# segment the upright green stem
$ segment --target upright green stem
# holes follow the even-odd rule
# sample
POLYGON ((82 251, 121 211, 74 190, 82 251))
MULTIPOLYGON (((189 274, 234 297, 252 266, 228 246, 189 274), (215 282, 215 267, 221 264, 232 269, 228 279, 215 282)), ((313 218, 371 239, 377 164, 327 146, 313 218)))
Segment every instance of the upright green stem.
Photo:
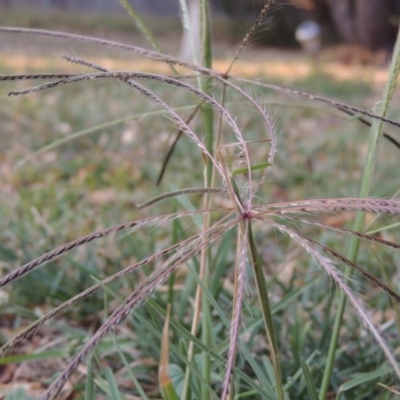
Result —
MULTIPOLYGON (((212 69, 212 53, 211 32, 209 8, 208 0, 201 0, 202 8, 202 29, 203 59, 203 63, 205 67, 212 69)), ((210 154, 214 154, 213 144, 214 140, 214 126, 213 109, 208 104, 204 103, 202 106, 202 113, 203 127, 206 137, 205 141, 206 147, 210 154)), ((206 183, 207 187, 211 185, 212 173, 213 170, 212 163, 207 159, 206 172, 206 183)), ((202 91, 206 94, 211 94, 212 81, 207 78, 202 81, 202 91)))
MULTIPOLYGON (((211 344, 210 305, 206 297, 202 295, 202 290, 200 284, 197 289, 195 304, 195 310, 192 325, 191 334, 196 335, 199 318, 201 308, 202 330, 202 341, 208 348, 211 344)), ((208 68, 212 69, 212 58, 211 35, 209 8, 208 0, 199 0, 199 5, 201 8, 201 31, 203 55, 202 60, 203 65, 208 68)), ((206 137, 205 142, 206 147, 210 154, 214 155, 214 115, 212 107, 204 103, 201 107, 203 131, 206 137)), ((199 276, 207 287, 209 287, 210 274, 209 267, 209 261, 210 257, 206 246, 202 247, 199 276)), ((202 376, 207 383, 211 383, 211 362, 209 354, 203 351, 202 358, 202 376)), ((211 161, 207 159, 205 164, 204 179, 205 187, 210 187, 212 182, 213 168, 211 161)), ((188 392, 190 377, 190 371, 188 368, 186 371, 182 395, 182 398, 188 398, 188 392)), ((200 82, 202 92, 210 95, 212 82, 208 79, 205 79, 200 82)), ((209 394, 206 385, 201 385, 201 400, 208 400, 209 394)), ((204 218, 203 227, 205 231, 211 225, 211 218, 209 214, 204 218)), ((205 194, 203 208, 209 208, 211 199, 210 194, 205 194)), ((193 342, 189 343, 188 358, 190 362, 194 354, 193 342)), ((209 240, 205 236, 204 241, 209 240)))
POLYGON ((252 232, 250 221, 248 223, 248 237, 249 249, 256 280, 257 291, 258 293, 261 309, 266 327, 267 338, 270 346, 271 359, 275 374, 276 387, 279 400, 284 400, 284 393, 281 370, 280 365, 278 348, 276 334, 274 324, 272 318, 272 311, 269 298, 266 281, 261 267, 252 232))
MULTIPOLYGON (((332 373, 341 325, 346 302, 346 297, 343 291, 340 292, 338 308, 335 319, 330 345, 319 396, 320 400, 325 400, 329 386, 332 373)), ((367 157, 365 162, 360 191, 360 198, 368 197, 370 189, 370 182, 383 130, 383 123, 375 119, 372 124, 367 157)), ((400 29, 397 38, 395 48, 390 68, 388 80, 384 91, 381 105, 377 111, 378 115, 387 116, 400 67, 400 29)), ((357 258, 359 248, 360 240, 354 236, 351 239, 347 257, 350 261, 355 262, 357 258)), ((362 231, 364 223, 365 212, 357 213, 353 228, 354 231, 362 231)), ((345 271, 346 281, 348 282, 351 276, 352 268, 347 267, 345 271)))
MULTIPOLYGON (((203 57, 203 65, 211 70, 212 67, 212 56, 211 29, 209 9, 209 0, 201 0, 202 10, 202 31, 203 57)), ((203 104, 202 109, 202 116, 203 128, 206 136, 205 143, 207 149, 211 155, 215 153, 213 146, 214 140, 214 116, 213 110, 209 105, 203 104)), ((202 342, 209 348, 211 344, 210 323, 210 305, 207 298, 203 295, 202 308, 202 342)), ((209 267, 210 255, 206 246, 204 246, 202 252, 202 268, 204 268, 204 282, 209 288, 210 271, 209 267)), ((209 354, 203 351, 202 374, 206 382, 210 383, 211 379, 211 362, 209 354)), ((205 171, 205 186, 210 188, 213 174, 213 165, 210 160, 207 160, 205 171)), ((210 94, 212 82, 208 79, 202 80, 202 91, 206 94, 210 94)), ((205 386, 201 386, 201 400, 208 400, 209 394, 205 386)), ((204 229, 208 229, 211 223, 211 217, 208 213, 204 220, 204 229)), ((206 208, 210 206, 211 197, 206 194, 205 199, 206 208)))

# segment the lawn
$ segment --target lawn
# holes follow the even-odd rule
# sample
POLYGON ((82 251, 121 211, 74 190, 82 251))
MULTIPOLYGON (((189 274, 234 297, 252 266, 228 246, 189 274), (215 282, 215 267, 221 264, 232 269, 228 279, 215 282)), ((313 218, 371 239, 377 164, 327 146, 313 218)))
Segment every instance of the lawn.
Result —
MULTIPOLYGON (((0 129, 0 273, 4 274, 65 243, 95 231, 140 218, 201 208, 202 195, 196 194, 167 199, 148 208, 139 209, 135 206, 165 193, 203 185, 204 160, 195 145, 184 135, 179 141, 160 185, 156 184, 165 156, 177 134, 177 126, 159 107, 120 80, 85 81, 22 96, 7 97, 7 92, 35 86, 37 82, 1 82, 0 129)), ((368 145, 369 127, 326 105, 244 83, 242 87, 269 113, 277 132, 277 153, 268 177, 257 196, 257 205, 321 198, 357 197, 368 145)), ((169 358, 169 374, 178 393, 183 385, 195 297, 200 257, 193 257, 171 278, 165 281, 148 301, 136 308, 125 323, 103 339, 89 359, 81 364, 62 392, 62 399, 83 398, 92 392, 95 399, 160 398, 159 366, 167 304, 171 304, 169 358)), ((286 394, 292 399, 309 399, 301 362, 305 359, 316 387, 320 386, 337 305, 338 291, 334 283, 294 241, 272 228, 255 221, 254 235, 266 278, 276 328, 286 394)), ((0 341, 3 345, 29 324, 97 282, 156 252, 196 233, 201 220, 190 215, 137 230, 120 231, 78 248, 0 290, 0 341)), ((156 261, 106 286, 47 325, 0 360, 0 399, 33 398, 44 391, 66 364, 125 298, 158 267, 156 261)), ((386 68, 327 61, 328 50, 312 60, 300 52, 248 46, 233 69, 232 75, 263 80, 311 92, 370 110, 380 100, 387 77, 386 68)), ((170 74, 169 66, 119 50, 70 41, 0 32, 0 74, 88 72, 86 68, 63 61, 62 54, 84 58, 111 70, 170 74)), ((384 356, 350 305, 345 312, 328 399, 390 399, 394 395, 378 383, 395 388, 396 379, 385 362, 384 356)), ((222 384, 229 334, 227 322, 230 318, 235 287, 235 232, 231 230, 210 247, 211 277, 205 296, 211 304, 209 325, 211 349, 204 348, 198 339, 192 364, 191 399, 201 396, 202 353, 208 353, 212 362, 210 393, 218 394, 222 384)), ((247 399, 267 398, 274 376, 252 269, 248 265, 240 332, 240 343, 236 364, 235 390, 247 399)), ((350 283, 355 294, 364 301, 371 317, 392 348, 398 349, 399 314, 390 298, 357 272, 350 283)), ((370 198, 396 198, 400 183, 398 169, 400 150, 383 139, 371 182, 370 198)), ((357 263, 394 288, 398 287, 399 251, 365 241, 361 246, 357 263)), ((254 110, 235 91, 227 92, 225 103, 247 141, 266 140, 266 127, 254 110)), ((301 214, 297 221, 278 221, 345 255, 349 244, 348 234, 303 222, 301 214)), ((198 102, 195 96, 164 83, 142 81, 186 120, 198 102)), ((379 239, 400 243, 399 227, 389 228, 399 217, 366 214, 365 232, 371 232, 379 239)), ((335 212, 306 215, 310 220, 336 228, 352 228, 355 212, 335 212)), ((222 72, 227 68, 237 46, 219 41, 214 50, 213 68, 222 72)), ((224 124, 222 149, 230 169, 241 164, 237 146, 224 146, 238 140, 224 124)), ((248 144, 253 164, 266 160, 270 147, 268 142, 248 144)), ((178 35, 174 33, 160 41, 173 53, 177 53, 178 35)), ((400 96, 395 93, 389 118, 399 119, 400 96)), ((213 196, 214 207, 227 207, 229 200, 224 192, 213 196)), ((143 39, 125 32, 116 35, 133 44, 145 45, 143 39)), ((202 140, 205 135, 200 117, 194 119, 192 128, 202 140)), ((221 86, 212 87, 213 98, 221 99, 221 86)), ((387 124, 385 131, 398 138, 400 132, 387 124)), ((102 27, 102 36, 116 37, 110 30, 102 27)), ((236 180, 245 187, 246 176, 241 175, 236 180)), ((201 338, 201 327, 195 335, 201 338)))

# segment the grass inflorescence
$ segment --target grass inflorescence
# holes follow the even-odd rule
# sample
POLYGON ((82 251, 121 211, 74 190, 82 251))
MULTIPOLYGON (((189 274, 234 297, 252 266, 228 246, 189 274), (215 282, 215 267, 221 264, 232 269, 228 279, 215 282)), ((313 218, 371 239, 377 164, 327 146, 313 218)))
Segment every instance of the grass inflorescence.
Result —
MULTIPOLYGON (((61 358, 59 365, 52 364, 47 378, 39 377, 43 387, 42 400, 77 392, 86 398, 178 398, 188 399, 291 398, 327 398, 330 392, 341 398, 351 393, 351 398, 390 397, 400 374, 397 357, 400 298, 395 280, 391 280, 400 246, 396 232, 400 203, 391 187, 379 180, 373 192, 374 174, 382 174, 380 157, 377 149, 382 135, 396 152, 400 144, 396 136, 400 123, 388 113, 399 65, 396 51, 382 108, 371 111, 326 97, 272 83, 262 78, 252 79, 233 75, 232 68, 253 34, 274 5, 268 1, 224 72, 214 70, 208 1, 201 0, 199 13, 202 51, 196 64, 166 54, 128 2, 121 2, 155 50, 95 37, 38 29, 0 27, 0 32, 75 41, 131 52, 168 66, 168 72, 114 70, 84 57, 63 54, 63 59, 80 71, 61 73, 2 74, 0 81, 23 85, 25 81, 42 81, 39 85, 9 90, 16 99, 30 99, 55 93, 48 103, 68 99, 58 113, 61 122, 70 120, 67 109, 78 114, 76 132, 44 144, 39 138, 37 151, 24 157, 15 173, 14 186, 37 184, 40 190, 21 189, 18 201, 5 203, 5 208, 24 215, 25 221, 11 218, 3 221, 11 230, 0 249, 6 261, 0 287, 14 284, 1 319, 19 328, 21 332, 4 335, 0 352, 4 366, 25 360, 23 351, 35 337, 53 338, 33 352, 31 360, 61 358), (304 120, 313 129, 319 129, 317 121, 326 110, 330 118, 353 119, 345 125, 350 132, 356 125, 364 135, 371 129, 363 176, 353 176, 351 158, 360 157, 367 135, 353 140, 342 134, 326 143, 322 126, 318 138, 301 147, 304 120), (93 98, 101 99, 107 121, 94 120, 92 128, 81 126, 83 116, 98 115, 93 98), (115 104, 127 111, 134 107, 136 114, 112 119, 115 104), (89 102, 78 85, 98 87, 89 102), (120 124, 127 124, 121 140, 108 138, 120 124), (293 139, 277 133, 279 117, 293 139), (274 103, 284 111, 270 116, 274 103), (39 283, 40 293, 29 293, 30 288, 39 283), (39 313, 30 306, 47 303, 39 313), (169 150, 160 145, 161 141, 171 144, 169 150), (95 156, 88 166, 85 155, 95 156), (51 161, 60 171, 48 169, 51 161), (40 166, 29 170, 35 159, 40 166), (62 146, 66 152, 53 156, 62 146), (347 226, 355 218, 354 227, 347 226)), ((27 108, 25 130, 30 126, 38 110, 31 99, 15 107, 27 108)), ((191 33, 188 11, 182 2, 184 27, 191 33)), ((7 141, 8 151, 24 152, 7 141)), ((12 108, 4 110, 12 122, 12 108)))

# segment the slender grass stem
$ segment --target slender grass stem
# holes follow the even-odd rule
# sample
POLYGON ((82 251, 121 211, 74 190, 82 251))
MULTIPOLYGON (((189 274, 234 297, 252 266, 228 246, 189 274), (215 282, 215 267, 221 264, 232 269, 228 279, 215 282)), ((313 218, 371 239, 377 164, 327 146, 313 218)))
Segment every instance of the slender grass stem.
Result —
MULTIPOLYGON (((202 316, 202 341, 208 348, 210 345, 210 305, 208 300, 202 296, 202 289, 199 284, 196 293, 195 308, 192 323, 191 332, 194 336, 197 331, 200 315, 200 311, 202 316)), ((199 2, 201 22, 200 22, 203 50, 202 63, 208 68, 212 68, 212 60, 211 37, 209 7, 208 0, 202 0, 199 2)), ((203 129, 206 137, 205 142, 205 146, 210 154, 214 153, 213 145, 214 143, 214 121, 213 108, 203 102, 201 109, 203 129)), ((208 249, 202 249, 199 276, 202 282, 209 288, 209 260, 210 258, 208 249)), ((202 376, 208 384, 211 380, 211 362, 209 354, 203 351, 202 368, 202 376)), ((213 172, 213 168, 212 163, 205 159, 204 182, 206 188, 211 187, 213 172)), ((182 395, 182 399, 188 399, 190 375, 190 370, 186 369, 182 395)), ((208 94, 211 92, 212 80, 206 79, 200 82, 202 92, 208 94)), ((201 399, 207 400, 209 396, 206 386, 202 384, 201 389, 201 399)), ((190 341, 188 352, 188 359, 192 360, 194 353, 194 343, 190 341)), ((205 230, 211 223, 211 218, 205 218, 202 223, 205 230)), ((207 193, 204 197, 204 207, 210 204, 211 198, 207 193)), ((203 237, 206 242, 208 237, 203 237)))
POLYGON ((248 237, 249 249, 256 280, 257 289, 262 313, 266 329, 267 337, 271 350, 271 359, 275 374, 276 387, 279 400, 284 400, 284 392, 281 372, 275 327, 272 318, 272 313, 265 279, 259 259, 253 236, 250 222, 248 222, 248 237))
MULTIPOLYGON (((211 31, 211 25, 209 9, 209 0, 201 0, 201 21, 203 53, 203 66, 210 69, 212 68, 212 54, 211 31)), ((210 154, 216 153, 213 147, 214 141, 214 115, 213 108, 207 104, 203 104, 202 109, 203 129, 206 135, 205 144, 210 154)), ((211 312, 209 300, 204 296, 202 302, 202 341, 208 348, 211 344, 211 336, 210 331, 211 327, 209 323, 211 319, 211 312)), ((210 270, 210 250, 203 247, 201 257, 201 265, 200 267, 203 271, 204 277, 203 281, 209 288, 210 270)), ((210 383, 211 379, 211 363, 210 356, 207 352, 203 352, 202 361, 202 375, 206 382, 210 383)), ((207 160, 205 168, 205 186, 210 187, 212 182, 213 170, 213 165, 207 160)), ((203 92, 210 96, 212 84, 211 79, 206 79, 201 82, 203 92)), ((201 399, 206 400, 210 397, 206 387, 202 385, 201 390, 201 399)), ((204 230, 211 224, 211 218, 204 218, 204 230)), ((207 207, 211 200, 210 196, 206 195, 204 198, 204 206, 207 207)), ((208 240, 205 236, 204 240, 208 240)))

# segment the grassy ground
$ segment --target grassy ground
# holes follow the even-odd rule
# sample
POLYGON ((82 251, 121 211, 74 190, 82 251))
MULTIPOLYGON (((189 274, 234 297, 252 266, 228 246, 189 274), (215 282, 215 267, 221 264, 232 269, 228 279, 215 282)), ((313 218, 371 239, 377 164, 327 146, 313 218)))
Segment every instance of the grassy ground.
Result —
MULTIPOLYGON (((26 83, 1 84, 0 177, 0 270, 6 272, 57 246, 96 230, 153 213, 171 212, 180 207, 187 208, 199 203, 198 196, 166 202, 147 212, 137 210, 134 205, 176 188, 202 186, 202 159, 188 139, 181 139, 161 186, 155 184, 165 154, 175 132, 173 124, 145 99, 120 82, 86 82, 32 95, 8 98, 7 90, 28 87, 26 83), (47 151, 41 151, 47 146, 62 141, 47 151), (75 133, 80 133, 75 140, 66 140, 75 133)), ((278 132, 278 151, 270 180, 263 190, 260 203, 324 197, 357 196, 362 165, 367 146, 368 128, 326 108, 261 89, 247 88, 272 113, 278 132)), ((266 268, 275 314, 286 380, 297 373, 301 358, 309 359, 315 381, 320 382, 334 316, 335 291, 329 279, 289 240, 261 227, 256 236, 266 268)), ((162 247, 170 236, 182 239, 192 231, 196 221, 188 219, 133 235, 119 235, 90 244, 18 281, 9 289, 0 291, 1 342, 5 342, 33 320, 94 283, 162 247)), ((37 336, 0 362, 0 397, 26 398, 42 391, 54 375, 112 310, 150 271, 145 269, 110 285, 110 291, 101 291, 38 332, 37 336)), ((115 336, 104 339, 94 355, 96 398, 108 398, 114 378, 127 400, 140 395, 137 384, 128 373, 133 372, 148 397, 159 397, 157 369, 160 352, 160 338, 169 288, 165 284, 154 294, 152 302, 141 306, 115 336)), ((336 98, 366 108, 371 108, 381 93, 386 72, 375 67, 345 66, 333 62, 314 64, 300 53, 250 48, 232 72, 236 75, 258 77, 336 98)), ((57 58, 61 52, 85 57, 110 69, 167 72, 167 67, 120 52, 39 38, 34 41, 1 33, 0 74, 82 70, 57 58)), ((350 308, 346 313, 330 397, 334 399, 341 385, 359 373, 376 370, 384 360, 350 308)), ((249 358, 240 357, 237 365, 259 384, 271 368, 260 325, 260 311, 252 294, 255 282, 250 277, 242 321, 242 337, 251 351, 249 358), (250 369, 251 359, 261 371, 255 376, 250 369)), ((399 187, 398 165, 399 149, 383 141, 372 185, 372 197, 391 197, 399 187)), ((371 308, 372 317, 398 347, 393 307, 386 297, 357 275, 354 286, 371 308)), ((232 299, 233 256, 228 250, 232 237, 228 236, 213 256, 218 267, 212 291, 222 310, 229 310, 232 299)), ((174 281, 174 320, 189 330, 195 280, 184 270, 174 281)), ((399 254, 363 244, 359 262, 370 271, 397 279, 396 267, 400 266, 399 254)), ((236 95, 227 99, 248 138, 263 138, 264 127, 236 95)), ((188 115, 194 98, 163 85, 151 83, 152 88, 184 115, 188 115)), ((341 399, 389 398, 372 378, 347 390, 341 399)), ((304 226, 304 233, 337 250, 347 247, 345 237, 304 226)), ((81 398, 90 368, 84 364, 68 387, 62 398, 81 398)), ((226 348, 226 329, 216 317, 213 329, 214 350, 223 355, 226 348)), ((214 67, 222 71, 228 65, 232 47, 219 43, 214 67)), ((338 227, 349 227, 354 215, 346 213, 326 216, 321 221, 338 227)), ((294 399, 307 398, 304 380, 298 379, 288 391, 294 399)), ((170 361, 175 367, 175 383, 182 378, 183 364, 174 347, 170 361)), ((188 345, 174 326, 170 332, 176 347, 188 345)), ((381 237, 399 242, 397 230, 387 230, 381 237)), ((391 118, 398 118, 398 96, 393 103, 391 118)), ((387 385, 392 385, 393 378, 388 373, 378 379, 387 385)), ((221 363, 215 367, 215 386, 219 385, 221 363)), ((265 149, 254 149, 254 157, 265 158, 265 149)), ((249 382, 242 382, 243 388, 251 389, 249 382)), ((260 398, 253 393, 245 398, 260 398)))

